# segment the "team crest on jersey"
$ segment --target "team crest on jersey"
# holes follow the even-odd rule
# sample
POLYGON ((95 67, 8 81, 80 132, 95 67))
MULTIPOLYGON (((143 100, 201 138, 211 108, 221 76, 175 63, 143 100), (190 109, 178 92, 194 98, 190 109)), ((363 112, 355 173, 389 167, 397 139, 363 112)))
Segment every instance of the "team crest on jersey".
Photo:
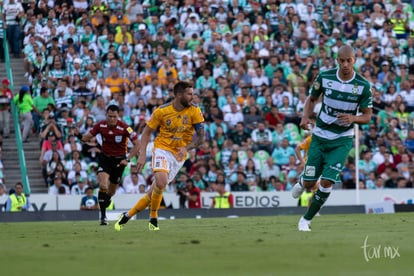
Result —
POLYGON ((115 136, 115 141, 116 143, 120 143, 122 140, 122 136, 117 136, 119 135, 115 136))
POLYGON ((358 86, 359 85, 355 84, 352 89, 352 93, 355 94, 359 93, 358 92, 358 86))
POLYGON ((166 125, 169 127, 171 124, 171 120, 169 119, 166 120, 166 125))
POLYGON ((325 92, 325 94, 329 96, 331 93, 332 95, 332 90, 331 89, 327 89, 325 92))
POLYGON ((315 90, 319 90, 320 87, 320 83, 316 81, 313 83, 313 86, 315 90))
POLYGON ((184 115, 182 119, 182 124, 185 124, 183 125, 188 124, 188 121, 189 119, 187 115, 184 115))

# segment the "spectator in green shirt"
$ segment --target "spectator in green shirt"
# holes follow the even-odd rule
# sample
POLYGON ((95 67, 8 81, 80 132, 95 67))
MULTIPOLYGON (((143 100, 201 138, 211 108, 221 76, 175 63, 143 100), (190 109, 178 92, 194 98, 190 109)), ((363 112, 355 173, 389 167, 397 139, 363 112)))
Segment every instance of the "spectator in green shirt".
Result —
POLYGON ((42 87, 40 90, 40 95, 35 97, 33 100, 34 104, 37 109, 41 111, 49 107, 47 106, 50 104, 56 105, 55 104, 55 102, 53 98, 49 95, 49 91, 47 87, 42 87))
POLYGON ((25 85, 21 87, 21 88, 18 95, 15 96, 13 100, 14 103, 17 107, 19 111, 20 120, 22 131, 22 138, 23 142, 27 142, 28 136, 29 136, 33 121, 32 118, 32 110, 36 112, 37 112, 37 110, 34 104, 33 100, 31 96, 30 90, 28 86, 25 85))

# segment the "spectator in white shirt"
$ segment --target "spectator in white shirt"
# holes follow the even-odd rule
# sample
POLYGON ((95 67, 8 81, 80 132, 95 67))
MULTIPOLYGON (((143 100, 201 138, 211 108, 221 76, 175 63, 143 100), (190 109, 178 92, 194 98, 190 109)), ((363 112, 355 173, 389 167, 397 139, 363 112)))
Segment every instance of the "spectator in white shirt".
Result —
POLYGON ((410 88, 410 82, 408 81, 402 81, 400 85, 400 94, 403 99, 407 104, 407 111, 410 112, 414 111, 414 88, 410 88))
POLYGON ((71 195, 85 195, 86 191, 86 190, 89 186, 88 183, 87 178, 84 178, 80 177, 76 183, 76 184, 73 185, 71 189, 71 195))
POLYGON ((236 62, 244 62, 245 58, 245 52, 241 49, 239 44, 236 43, 233 47, 232 51, 230 52, 228 57, 231 61, 236 62))
POLYGON ((261 170, 261 176, 264 180, 268 181, 272 175, 273 176, 279 179, 280 173, 280 167, 277 165, 275 163, 272 157, 270 155, 266 160, 261 170))
POLYGON ((234 128, 238 122, 243 122, 244 120, 244 118, 243 113, 237 110, 237 105, 234 103, 230 103, 231 111, 231 112, 225 114, 224 118, 224 122, 226 122, 229 126, 230 128, 234 128))
POLYGON ((111 100, 112 94, 109 88, 105 83, 105 79, 103 78, 99 78, 98 81, 96 88, 95 94, 98 95, 102 96, 106 104, 107 103, 111 100))
POLYGON ((57 175, 56 175, 54 179, 54 184, 49 187, 48 192, 49 195, 60 195, 64 194, 65 195, 69 195, 70 193, 70 187, 62 183, 62 179, 61 176, 57 175))
POLYGON ((62 18, 61 25, 58 26, 57 30, 57 34, 62 36, 68 34, 69 32, 69 27, 71 27, 71 25, 74 29, 75 27, 76 26, 72 23, 70 21, 68 16, 65 16, 62 18))
POLYGON ((363 40, 363 41, 367 40, 368 37, 372 38, 377 37, 377 33, 375 29, 373 27, 372 29, 371 20, 367 18, 367 19, 364 20, 365 25, 364 28, 360 29, 358 32, 358 38, 363 40))
MULTIPOLYGON (((144 177, 140 174, 136 173, 132 173, 130 178, 129 179, 124 179, 122 186, 123 186, 127 194, 137 194, 141 193, 140 188, 141 185, 144 185, 144 188, 146 185, 146 183, 144 177)), ((145 193, 145 188, 144 190, 145 193)))
POLYGON ((203 27, 201 23, 198 21, 197 16, 195 13, 191 13, 193 14, 190 14, 190 21, 185 24, 183 28, 183 32, 184 32, 186 38, 191 38, 194 33, 198 35, 199 38, 203 29, 203 27))
POLYGON ((234 42, 232 32, 229 31, 225 33, 222 41, 222 45, 223 49, 226 54, 230 53, 233 49, 233 45, 235 44, 235 40, 234 42))
POLYGON ((265 76, 263 71, 259 66, 255 71, 256 75, 252 77, 252 87, 257 91, 264 85, 269 86, 269 81, 268 77, 265 76))
POLYGON ((266 152, 271 153, 272 149, 272 132, 267 128, 265 126, 264 122, 260 122, 257 124, 257 128, 255 128, 252 132, 251 136, 253 143, 253 149, 254 151, 263 150, 268 151, 266 152))

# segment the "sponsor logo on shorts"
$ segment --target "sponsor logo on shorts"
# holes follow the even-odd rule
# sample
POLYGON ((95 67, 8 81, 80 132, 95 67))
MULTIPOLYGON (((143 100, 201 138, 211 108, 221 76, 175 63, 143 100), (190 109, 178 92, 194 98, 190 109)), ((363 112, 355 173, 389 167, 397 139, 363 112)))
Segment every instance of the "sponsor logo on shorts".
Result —
POLYGON ((314 177, 316 174, 316 170, 315 166, 306 166, 305 171, 305 175, 308 176, 314 177))
POLYGON ((342 172, 342 167, 341 163, 338 163, 334 166, 329 166, 330 169, 340 172, 342 172))

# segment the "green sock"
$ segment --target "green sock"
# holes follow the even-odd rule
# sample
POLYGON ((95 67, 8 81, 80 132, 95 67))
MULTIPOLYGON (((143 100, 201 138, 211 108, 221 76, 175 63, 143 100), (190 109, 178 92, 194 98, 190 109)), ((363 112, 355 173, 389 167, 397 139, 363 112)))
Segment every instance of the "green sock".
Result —
POLYGON ((304 216, 305 220, 312 220, 312 219, 318 212, 329 196, 332 189, 332 187, 328 188, 324 188, 320 186, 318 190, 315 193, 312 198, 311 204, 308 209, 304 216))

